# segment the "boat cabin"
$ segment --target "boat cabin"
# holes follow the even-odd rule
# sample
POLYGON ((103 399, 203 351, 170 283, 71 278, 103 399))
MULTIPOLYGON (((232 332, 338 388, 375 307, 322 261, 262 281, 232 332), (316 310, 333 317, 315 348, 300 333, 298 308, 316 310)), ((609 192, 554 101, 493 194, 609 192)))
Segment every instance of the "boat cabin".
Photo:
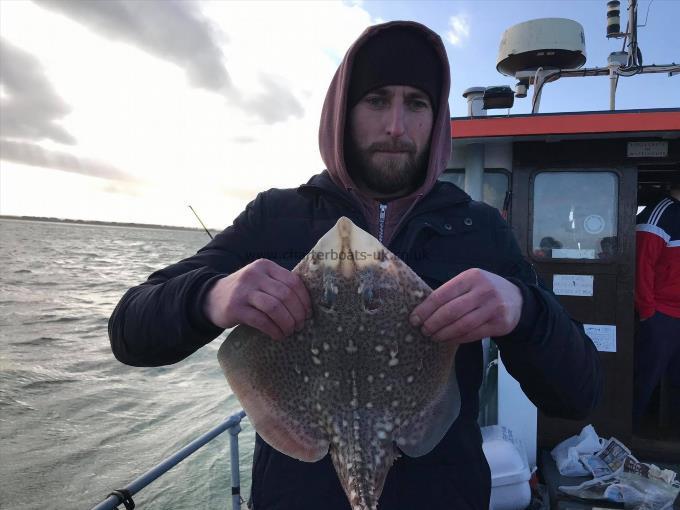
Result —
POLYGON ((451 124, 453 151, 444 179, 454 182, 476 199, 480 199, 499 209, 512 227, 524 255, 533 265, 546 286, 552 290, 572 316, 582 323, 598 348, 605 373, 605 388, 600 406, 585 420, 580 422, 552 419, 542 415, 523 397, 517 383, 499 367, 496 420, 522 435, 531 461, 535 461, 536 447, 549 450, 590 423, 601 437, 616 436, 640 458, 674 461, 680 460, 680 436, 668 424, 668 387, 662 381, 641 432, 633 433, 631 415, 632 405, 634 341, 636 322, 634 306, 636 214, 665 195, 671 174, 680 171, 680 109, 542 114, 453 118, 451 124))

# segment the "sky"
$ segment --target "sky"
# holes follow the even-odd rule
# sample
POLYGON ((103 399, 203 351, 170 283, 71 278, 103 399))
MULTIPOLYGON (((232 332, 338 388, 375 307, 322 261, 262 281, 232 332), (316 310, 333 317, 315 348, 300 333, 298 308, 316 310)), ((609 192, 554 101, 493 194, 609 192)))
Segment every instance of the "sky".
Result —
MULTIPOLYGON (((257 192, 274 187, 296 187, 323 169, 317 142, 319 117, 327 87, 347 48, 368 25, 396 19, 410 19, 426 24, 443 37, 451 64, 452 86, 449 102, 452 116, 465 116, 468 110, 461 93, 470 86, 513 85, 516 81, 495 71, 498 48, 503 32, 512 25, 535 18, 560 17, 574 19, 584 26, 588 67, 605 66, 609 52, 620 50, 623 41, 605 39, 606 0, 392 1, 337 2, 331 1, 247 1, 106 0, 95 2, 72 0, 0 0, 0 214, 189 226, 199 226, 187 205, 192 205, 210 228, 226 228, 257 192)), ((639 39, 644 64, 680 62, 679 0, 639 0, 639 39)), ((609 106, 609 86, 607 77, 564 78, 544 87, 540 112, 606 110, 609 106)), ((649 74, 619 80, 617 109, 680 107, 680 76, 649 74)), ((511 115, 530 112, 530 98, 516 100, 511 115)))

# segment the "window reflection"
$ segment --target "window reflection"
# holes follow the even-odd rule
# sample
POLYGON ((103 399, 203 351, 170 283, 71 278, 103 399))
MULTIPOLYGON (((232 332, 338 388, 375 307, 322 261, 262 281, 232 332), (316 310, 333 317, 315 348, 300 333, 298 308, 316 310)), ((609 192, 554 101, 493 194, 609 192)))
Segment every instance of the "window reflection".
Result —
POLYGON ((534 181, 533 235, 532 251, 535 257, 546 259, 608 259, 613 257, 617 250, 617 198, 618 176, 611 172, 544 172, 537 175, 534 181))
MULTIPOLYGON (((509 178, 507 172, 500 170, 485 170, 483 181, 483 194, 482 201, 502 211, 506 194, 509 186, 509 178)), ((465 177, 464 170, 460 169, 450 169, 440 176, 440 180, 450 182, 464 190, 465 188, 465 177)))
POLYGON ((465 176, 463 170, 456 170, 448 169, 440 176, 439 180, 450 182, 454 184, 460 188, 464 190, 465 176))

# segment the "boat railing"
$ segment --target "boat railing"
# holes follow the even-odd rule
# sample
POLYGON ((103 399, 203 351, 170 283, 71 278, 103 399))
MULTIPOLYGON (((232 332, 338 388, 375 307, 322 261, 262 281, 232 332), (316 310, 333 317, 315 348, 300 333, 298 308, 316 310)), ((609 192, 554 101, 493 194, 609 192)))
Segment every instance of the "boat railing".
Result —
POLYGON ((123 505, 126 510, 131 510, 136 507, 132 497, 176 465, 219 435, 228 430, 230 434, 230 455, 231 477, 232 510, 240 510, 242 501, 240 490, 239 455, 238 436, 241 430, 240 424, 246 413, 241 410, 199 437, 146 472, 138 477, 123 488, 112 491, 104 500, 92 508, 92 510, 113 510, 123 505))

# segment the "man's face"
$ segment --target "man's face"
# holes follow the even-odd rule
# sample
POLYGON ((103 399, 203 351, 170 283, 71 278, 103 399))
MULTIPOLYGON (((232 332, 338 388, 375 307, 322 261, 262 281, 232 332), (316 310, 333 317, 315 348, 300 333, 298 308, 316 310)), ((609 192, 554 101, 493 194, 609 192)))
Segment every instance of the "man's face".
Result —
POLYGON ((359 186, 372 193, 377 198, 391 198, 401 196, 413 190, 421 182, 426 170, 429 157, 429 144, 433 121, 433 109, 428 95, 419 89, 409 86, 393 85, 373 90, 364 96, 349 112, 349 138, 347 142, 348 170, 359 186))

